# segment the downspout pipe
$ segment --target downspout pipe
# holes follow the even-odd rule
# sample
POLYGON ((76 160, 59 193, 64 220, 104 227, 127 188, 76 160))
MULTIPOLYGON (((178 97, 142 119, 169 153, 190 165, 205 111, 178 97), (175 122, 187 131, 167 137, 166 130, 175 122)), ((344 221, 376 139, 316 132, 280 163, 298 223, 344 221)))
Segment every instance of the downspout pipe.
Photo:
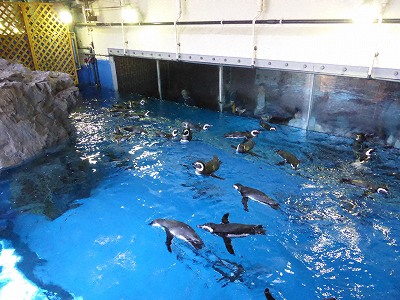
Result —
POLYGON ((252 23, 253 33, 252 31, 253 41, 253 48, 252 61, 251 66, 254 67, 255 65, 256 55, 257 51, 256 38, 256 22, 263 12, 264 8, 264 2, 263 0, 259 0, 258 3, 258 8, 256 16, 253 18, 252 23))
POLYGON ((176 18, 174 22, 175 35, 176 51, 176 60, 179 60, 180 46, 179 36, 178 31, 178 22, 180 19, 182 15, 182 5, 181 0, 176 0, 176 18))
MULTIPOLYGON (((379 30, 382 24, 383 20, 384 11, 385 11, 387 5, 389 4, 390 0, 381 0, 380 3, 381 8, 380 10, 379 17, 377 21, 377 32, 379 35, 379 30)), ((372 78, 372 71, 374 67, 374 65, 379 55, 379 51, 375 51, 374 56, 372 60, 372 62, 368 70, 367 78, 370 79, 372 78)), ((376 49, 380 48, 378 46, 378 45, 375 45, 376 49)))

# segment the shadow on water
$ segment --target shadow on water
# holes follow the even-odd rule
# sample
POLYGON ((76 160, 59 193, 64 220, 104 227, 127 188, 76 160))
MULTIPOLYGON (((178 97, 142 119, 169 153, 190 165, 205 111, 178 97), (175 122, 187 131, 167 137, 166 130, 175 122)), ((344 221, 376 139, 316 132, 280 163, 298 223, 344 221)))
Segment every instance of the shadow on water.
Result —
POLYGON ((76 204, 72 204, 73 200, 89 197, 92 190, 104 175, 103 171, 93 172, 88 160, 83 159, 73 146, 69 146, 60 152, 38 159, 33 162, 8 172, 10 195, 10 205, 12 209, 22 213, 27 213, 43 215, 52 220, 57 218, 70 209, 76 207, 76 204))

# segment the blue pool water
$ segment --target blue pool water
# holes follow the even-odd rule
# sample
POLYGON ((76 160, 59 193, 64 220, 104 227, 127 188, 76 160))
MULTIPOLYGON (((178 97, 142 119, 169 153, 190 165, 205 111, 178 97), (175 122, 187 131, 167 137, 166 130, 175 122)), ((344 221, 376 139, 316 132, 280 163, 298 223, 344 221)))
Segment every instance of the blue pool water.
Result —
POLYGON ((139 121, 110 113, 111 104, 134 98, 133 96, 120 99, 95 97, 87 98, 71 118, 77 129, 76 142, 64 150, 2 174, 0 178, 1 239, 0 250, 0 299, 265 299, 264 289, 268 287, 275 299, 323 299, 329 297, 340 299, 400 299, 399 229, 400 223, 399 150, 375 145, 377 150, 371 160, 362 165, 353 164, 352 139, 329 136, 278 125, 276 131, 264 131, 255 139, 256 145, 253 150, 257 155, 237 154, 233 148, 240 141, 223 138, 224 133, 239 130, 261 129, 256 119, 223 114, 197 108, 190 108, 164 101, 150 100, 136 111, 150 110, 150 117, 139 121), (195 226, 209 222, 220 223, 223 215, 228 212, 231 223, 259 224, 264 226, 266 234, 232 239, 235 255, 229 254, 222 239, 195 226), (190 225, 204 241, 205 247, 197 252, 190 244, 175 238, 172 244, 172 253, 167 251, 165 231, 148 224, 156 218, 176 219, 190 225), (187 144, 155 136, 157 130, 168 132, 186 120, 196 123, 209 123, 213 125, 208 131, 193 132, 193 140, 187 144), (235 182, 261 190, 280 204, 278 211, 249 199, 248 212, 244 211, 240 194, 232 187, 235 182), (191 164, 199 159, 207 161, 217 154, 222 163, 216 174, 224 179, 196 175, 191 164), (371 182, 388 184, 389 194, 364 194, 365 189, 341 182, 342 178, 362 178, 371 182), (116 142, 113 132, 116 126, 140 125, 149 133, 116 142), (278 149, 290 151, 301 160, 298 171, 278 163, 282 160, 276 153, 278 149))

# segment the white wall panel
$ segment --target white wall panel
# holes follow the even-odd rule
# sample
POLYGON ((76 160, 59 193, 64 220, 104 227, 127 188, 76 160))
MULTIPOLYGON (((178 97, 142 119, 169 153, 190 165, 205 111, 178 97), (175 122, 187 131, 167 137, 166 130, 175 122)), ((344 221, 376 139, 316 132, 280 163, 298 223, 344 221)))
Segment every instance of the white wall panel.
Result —
MULTIPOLYGON (((257 59, 273 60, 370 67, 376 52, 380 52, 374 63, 374 67, 400 69, 400 61, 398 57, 398 42, 400 38, 400 24, 387 24, 357 25, 351 24, 256 24, 257 59)), ((181 0, 181 12, 180 18, 177 9, 179 0, 139 0, 129 1, 124 2, 140 9, 143 17, 142 22, 174 22, 179 17, 180 22, 202 21, 251 20, 255 18, 262 2, 264 10, 258 18, 263 20, 318 19, 350 19, 364 1, 360 0, 281 0, 277 1, 221 0, 181 0)), ((92 5, 99 23, 114 23, 106 27, 93 26, 92 34, 97 53, 108 54, 108 48, 129 49, 160 52, 177 52, 175 29, 174 25, 138 25, 124 26, 124 38, 121 27, 117 25, 122 21, 119 2, 98 0, 92 5), (123 39, 128 42, 124 46, 123 39)), ((219 25, 177 25, 181 54, 192 54, 252 58, 253 52, 253 28, 251 24, 241 25, 217 24, 219 25)), ((400 0, 391 0, 387 5, 383 18, 393 18, 400 19, 400 0)), ((82 27, 77 30, 79 40, 84 44, 89 40, 87 34, 82 27)))

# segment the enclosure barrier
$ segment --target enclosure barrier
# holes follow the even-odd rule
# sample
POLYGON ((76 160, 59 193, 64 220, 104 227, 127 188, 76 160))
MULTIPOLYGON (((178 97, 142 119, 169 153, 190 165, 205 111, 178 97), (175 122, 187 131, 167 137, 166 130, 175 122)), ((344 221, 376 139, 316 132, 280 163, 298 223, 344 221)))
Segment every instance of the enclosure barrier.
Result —
POLYGON ((26 2, 0 2, 0 57, 6 59, 19 61, 25 66, 32 70, 51 71, 56 71, 70 74, 75 84, 78 84, 78 78, 75 65, 74 56, 71 39, 68 26, 60 21, 52 3, 26 2))

